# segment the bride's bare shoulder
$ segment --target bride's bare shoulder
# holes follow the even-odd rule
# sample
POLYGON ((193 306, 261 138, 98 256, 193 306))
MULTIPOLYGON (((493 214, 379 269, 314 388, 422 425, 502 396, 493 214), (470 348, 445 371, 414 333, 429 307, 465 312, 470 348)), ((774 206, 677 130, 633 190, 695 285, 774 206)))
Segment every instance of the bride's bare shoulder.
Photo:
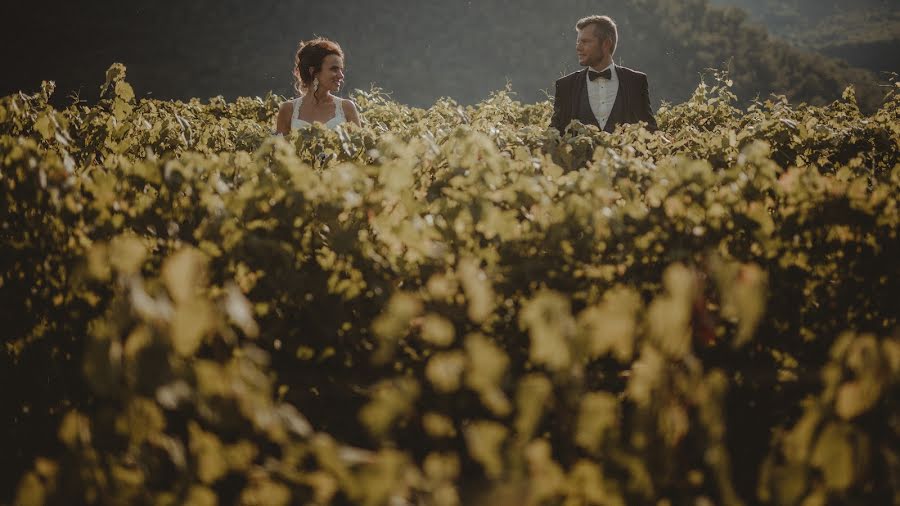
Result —
POLYGON ((282 102, 279 107, 279 115, 284 114, 289 114, 289 111, 292 111, 293 107, 293 100, 289 100, 282 102))
POLYGON ((288 122, 292 115, 294 105, 292 100, 288 100, 280 104, 279 108, 278 115, 277 115, 279 119, 288 119, 288 122))
POLYGON ((356 109, 355 103, 350 99, 341 98, 339 102, 345 114, 351 111, 356 109))
POLYGON ((350 99, 343 99, 341 104, 343 108, 345 117, 347 118, 347 120, 361 125, 361 121, 358 110, 354 101, 350 99))
POLYGON ((286 134, 289 131, 292 119, 293 109, 293 101, 284 101, 279 107, 279 110, 276 119, 276 133, 286 134))

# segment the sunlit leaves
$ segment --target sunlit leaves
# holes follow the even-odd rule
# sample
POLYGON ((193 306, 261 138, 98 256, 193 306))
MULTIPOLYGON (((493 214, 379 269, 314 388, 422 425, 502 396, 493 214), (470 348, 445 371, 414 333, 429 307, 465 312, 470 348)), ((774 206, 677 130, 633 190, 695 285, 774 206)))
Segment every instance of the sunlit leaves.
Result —
POLYGON ((56 485, 58 469, 58 465, 54 462, 48 459, 41 458, 36 461, 34 471, 30 471, 25 474, 20 483, 15 498, 15 503, 24 506, 40 506, 47 503, 51 497, 56 485))
POLYGON ((682 357, 690 352, 692 333, 691 324, 691 312, 695 295, 695 282, 694 275, 688 268, 676 264, 666 269, 663 282, 666 289, 666 293, 657 297, 648 308, 647 313, 648 332, 650 337, 661 350, 674 357, 682 357))
POLYGON ((455 330, 452 322, 438 315, 432 314, 427 314, 424 318, 421 324, 421 334, 423 340, 436 346, 443 347, 449 346, 453 343, 455 336, 455 330))
POLYGON ((462 259, 457 268, 461 285, 468 301, 468 315, 471 320, 477 323, 484 321, 493 311, 495 306, 494 293, 490 282, 485 273, 479 266, 477 261, 470 258, 462 259))
POLYGON ((663 380, 665 364, 663 355, 655 348, 646 344, 642 349, 639 357, 633 364, 626 391, 630 398, 640 406, 649 406, 653 400, 653 395, 663 380))
POLYGON ((468 364, 465 375, 465 385, 479 394, 482 403, 493 412, 499 415, 507 415, 511 409, 510 403, 501 387, 501 382, 509 365, 509 357, 486 336, 475 333, 465 337, 465 348, 468 364))
POLYGON ((224 476, 228 469, 224 456, 224 449, 222 444, 216 436, 204 431, 196 424, 193 423, 189 425, 190 439, 190 450, 196 462, 196 473, 201 482, 211 484, 224 476))
POLYGON ((561 294, 550 292, 540 292, 523 306, 519 318, 520 325, 529 332, 531 341, 530 350, 530 358, 534 363, 544 365, 552 370, 557 371, 569 366, 572 360, 571 343, 575 330, 575 321, 571 314, 569 303, 561 294))
POLYGON ((423 308, 420 300, 411 294, 397 293, 392 296, 384 312, 375 319, 372 324, 372 331, 381 341, 381 350, 374 356, 374 360, 381 362, 389 360, 393 353, 397 341, 406 334, 409 329, 412 319, 420 314, 423 308))
MULTIPOLYGON (((897 337, 879 341, 872 335, 858 335, 848 332, 841 335, 831 348, 831 362, 823 368, 824 389, 817 397, 805 400, 803 415, 784 436, 778 451, 763 467, 761 495, 766 498, 771 493, 782 502, 798 497, 808 482, 810 469, 822 474, 824 484, 823 497, 844 493, 861 480, 868 479, 874 457, 872 434, 851 422, 882 401, 886 389, 896 389, 897 381, 896 369, 892 364, 893 349, 897 346, 897 337)), ((893 459, 895 454, 892 450, 887 450, 893 459)))
POLYGON ((71 411, 64 416, 58 431, 58 436, 60 441, 71 448, 77 447, 77 445, 89 443, 91 436, 90 421, 82 414, 76 411, 71 411))
POLYGON ((618 414, 618 403, 614 396, 608 393, 598 392, 593 392, 586 395, 581 401, 574 439, 579 446, 593 452, 597 451, 602 443, 605 433, 617 424, 618 414))
POLYGON ((420 393, 419 385, 410 379, 401 378, 392 380, 385 380, 373 386, 372 400, 361 409, 359 417, 364 426, 375 435, 383 435, 399 419, 410 413, 413 409, 413 403, 420 393))
POLYGON ((199 295, 198 291, 203 287, 205 280, 206 259, 199 251, 188 248, 180 251, 168 258, 162 266, 161 273, 169 293, 176 304, 181 304, 195 298, 199 295))
POLYGON ((858 451, 863 454, 868 454, 867 442, 864 435, 860 441, 849 440, 853 433, 846 426, 833 423, 825 427, 820 435, 810 456, 810 464, 822 470, 827 489, 842 491, 849 487, 854 481, 856 472, 865 472, 865 462, 858 462, 853 452, 858 451))
POLYGON ((753 264, 745 265, 716 261, 713 266, 713 270, 721 295, 722 313, 723 317, 734 319, 738 324, 733 344, 737 347, 747 343, 752 337, 764 313, 766 304, 766 290, 767 282, 766 275, 759 266, 753 264))
POLYGON ((383 339, 395 339, 402 337, 412 318, 418 315, 421 311, 421 302, 411 295, 402 293, 399 293, 394 295, 388 303, 385 313, 376 320, 373 325, 373 330, 377 336, 383 339))
MULTIPOLYGON (((836 413, 843 419, 853 419, 871 409, 882 397, 885 387, 891 383, 891 378, 896 378, 897 366, 891 362, 896 360, 897 346, 896 340, 886 340, 881 343, 872 335, 853 336, 845 333, 832 350, 833 356, 841 362, 850 373, 834 392, 836 413)), ((833 390, 835 380, 839 380, 838 376, 826 374, 825 378, 833 390)))
POLYGON ((290 505, 291 497, 291 490, 285 485, 268 477, 263 471, 249 473, 249 483, 242 491, 240 497, 241 504, 284 506, 290 505))
MULTIPOLYGON (((147 255, 147 251, 142 241, 137 237, 128 235, 124 235, 113 238, 109 245, 109 256, 108 261, 110 265, 118 271, 124 274, 134 274, 138 272, 147 255)), ((93 270, 98 277, 104 277, 104 272, 101 266, 96 265, 93 270)), ((94 262, 102 261, 99 259, 94 262)))
POLYGON ((499 478, 503 472, 504 466, 501 447, 507 435, 508 431, 504 426, 496 422, 480 420, 471 423, 465 430, 465 439, 468 450, 473 459, 480 463, 488 477, 499 478))
POLYGON ((596 306, 587 308, 578 315, 577 321, 579 341, 584 350, 591 358, 595 358, 610 354, 621 362, 625 363, 629 361, 633 355, 635 334, 637 329, 636 315, 641 306, 640 296, 632 290, 625 288, 617 288, 606 294, 602 303, 596 306))
POLYGON ((203 338, 210 334, 216 327, 214 311, 209 302, 202 299, 195 299, 177 305, 171 322, 173 343, 178 353, 184 356, 190 356, 198 349, 202 342, 203 338))
POLYGON ((533 435, 538 424, 543 416, 548 403, 551 399, 553 390, 553 384, 546 376, 539 374, 532 374, 522 378, 519 382, 516 392, 516 398, 517 416, 515 422, 516 436, 522 440, 529 440, 533 435))
POLYGON ((565 136, 546 129, 551 104, 519 104, 505 91, 474 107, 443 99, 428 110, 405 107, 376 90, 355 95, 368 125, 335 132, 318 127, 270 138, 279 97, 179 102, 139 99, 114 65, 99 103, 55 110, 46 103, 52 87, 0 99, 0 232, 7 248, 0 279, 5 309, 15 316, 7 346, 17 378, 47 378, 31 371, 66 370, 76 396, 63 399, 43 388, 43 402, 13 407, 21 420, 52 416, 72 405, 59 427, 61 458, 39 459, 21 481, 19 502, 153 503, 465 504, 488 489, 513 490, 511 504, 868 503, 900 459, 891 445, 900 354, 896 338, 898 187, 897 96, 871 117, 863 117, 849 97, 825 107, 793 105, 775 96, 741 110, 725 77, 700 88, 690 102, 661 109, 661 133, 624 125, 612 135, 578 124, 565 136), (733 451, 744 442, 769 455, 764 463, 733 451), (747 478, 762 470, 758 496, 736 497, 748 491, 747 478))
POLYGON ((451 393, 459 389, 462 378, 462 374, 466 366, 466 358, 464 353, 456 351, 452 352, 440 353, 433 355, 429 360, 425 372, 426 376, 437 392, 451 393))
POLYGON ((457 432, 452 419, 446 416, 433 412, 429 412, 422 415, 422 423, 425 430, 432 438, 448 438, 456 436, 457 432))
POLYGON ((225 305, 225 310, 231 320, 243 331, 246 336, 253 338, 258 337, 259 333, 259 327, 253 317, 253 309, 251 303, 234 283, 231 283, 226 286, 225 305))
POLYGON ((546 440, 536 440, 528 445, 524 453, 531 477, 531 495, 537 503, 550 500, 563 493, 563 489, 565 482, 565 472, 551 456, 552 448, 546 440))

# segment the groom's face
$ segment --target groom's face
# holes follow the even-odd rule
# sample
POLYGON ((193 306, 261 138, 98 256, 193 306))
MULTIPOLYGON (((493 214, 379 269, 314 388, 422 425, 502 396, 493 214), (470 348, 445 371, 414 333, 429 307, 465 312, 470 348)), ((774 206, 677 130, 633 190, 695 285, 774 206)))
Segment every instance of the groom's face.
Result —
POLYGON ((577 31, 576 50, 578 56, 579 64, 583 66, 593 66, 602 62, 607 55, 611 41, 599 37, 595 26, 589 25, 577 31))

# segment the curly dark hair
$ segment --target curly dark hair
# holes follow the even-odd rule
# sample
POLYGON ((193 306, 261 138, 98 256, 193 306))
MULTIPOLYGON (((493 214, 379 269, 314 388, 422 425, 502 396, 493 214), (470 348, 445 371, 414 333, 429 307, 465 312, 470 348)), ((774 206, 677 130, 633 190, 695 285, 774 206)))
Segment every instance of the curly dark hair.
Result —
POLYGON ((336 55, 343 58, 344 54, 339 44, 326 38, 320 37, 300 43, 295 58, 293 73, 295 80, 295 88, 298 93, 302 95, 302 90, 311 88, 315 77, 314 73, 319 71, 325 58, 330 55, 336 55))

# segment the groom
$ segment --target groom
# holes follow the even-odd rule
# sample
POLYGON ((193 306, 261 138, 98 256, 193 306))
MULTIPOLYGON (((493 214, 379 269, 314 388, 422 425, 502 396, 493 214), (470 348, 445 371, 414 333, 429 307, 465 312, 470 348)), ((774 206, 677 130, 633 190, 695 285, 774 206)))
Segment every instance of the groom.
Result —
POLYGON ((557 80, 553 116, 550 125, 563 134, 572 120, 577 120, 586 125, 591 124, 611 134, 617 124, 646 122, 648 130, 655 131, 657 126, 650 104, 647 78, 645 74, 614 64, 612 59, 617 43, 617 26, 609 16, 595 16, 584 17, 576 23, 577 36, 576 49, 580 65, 587 67, 557 80))

